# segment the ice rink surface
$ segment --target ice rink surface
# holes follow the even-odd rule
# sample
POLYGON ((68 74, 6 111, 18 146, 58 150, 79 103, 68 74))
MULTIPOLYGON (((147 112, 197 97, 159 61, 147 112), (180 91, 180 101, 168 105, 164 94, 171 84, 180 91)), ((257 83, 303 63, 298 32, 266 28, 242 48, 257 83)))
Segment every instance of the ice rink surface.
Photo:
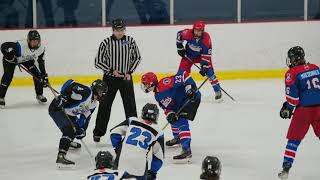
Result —
MULTIPOLYGON (((201 161, 207 155, 214 155, 219 157, 222 162, 222 180, 270 180, 277 179, 277 174, 281 167, 286 140, 285 136, 290 120, 279 119, 279 111, 284 100, 284 89, 282 80, 242 80, 240 81, 222 81, 222 87, 235 97, 237 101, 233 102, 225 95, 223 103, 214 103, 212 90, 208 83, 202 90, 203 98, 195 121, 191 122, 192 140, 193 164, 177 165, 172 162, 172 156, 180 153, 180 149, 166 149, 166 157, 164 165, 158 175, 158 180, 199 180, 201 161)), ((63 180, 84 179, 94 168, 94 163, 84 149, 77 151, 69 151, 68 157, 76 162, 77 168, 73 170, 57 170, 55 163, 58 148, 58 142, 61 135, 59 130, 49 116, 47 112, 48 105, 40 105, 36 102, 33 87, 11 87, 8 92, 6 99, 7 109, 0 109, 0 136, 2 140, 0 147, 0 179, 6 180, 11 179, 59 179, 63 180)), ((294 166, 291 171, 289 180, 320 180, 320 141, 314 135, 311 128, 308 134, 300 146, 294 166)), ((90 123, 85 141, 94 153, 100 150, 112 150, 108 134, 103 137, 101 146, 97 147, 92 140, 92 132, 95 123, 96 111, 90 123)), ((124 120, 124 110, 118 94, 114 104, 108 129, 124 120)), ((155 102, 151 94, 145 95, 136 84, 135 88, 138 113, 146 102, 155 102)), ((166 122, 162 112, 158 124, 162 127, 166 122)), ((169 127, 165 131, 166 140, 171 138, 171 131, 169 127)), ((49 90, 45 90, 45 94, 51 102, 52 96, 49 90)))

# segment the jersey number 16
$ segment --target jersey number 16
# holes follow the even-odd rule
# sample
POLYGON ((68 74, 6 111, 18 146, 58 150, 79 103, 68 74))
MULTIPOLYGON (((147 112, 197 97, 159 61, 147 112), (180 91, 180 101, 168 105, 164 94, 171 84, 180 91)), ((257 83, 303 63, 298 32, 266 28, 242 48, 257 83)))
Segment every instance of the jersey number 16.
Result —
POLYGON ((143 131, 139 128, 137 127, 133 127, 130 131, 132 134, 128 136, 126 143, 129 144, 136 146, 139 146, 144 149, 148 149, 150 141, 152 140, 152 136, 151 135, 148 131, 143 131))
POLYGON ((312 88, 316 89, 320 89, 320 83, 319 78, 314 78, 312 79, 307 81, 307 83, 308 89, 312 89, 312 88))

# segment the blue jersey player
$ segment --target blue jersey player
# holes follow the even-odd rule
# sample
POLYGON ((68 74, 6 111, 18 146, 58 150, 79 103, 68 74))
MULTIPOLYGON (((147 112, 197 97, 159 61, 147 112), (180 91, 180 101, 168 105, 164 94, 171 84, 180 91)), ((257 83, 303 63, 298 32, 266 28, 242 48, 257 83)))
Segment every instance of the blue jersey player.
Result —
POLYGON ((318 66, 310 63, 306 63, 304 50, 301 47, 297 46, 288 50, 287 64, 289 68, 285 76, 286 94, 286 101, 281 109, 280 114, 281 118, 285 119, 293 117, 287 134, 288 143, 287 141, 286 149, 284 154, 283 169, 278 175, 280 179, 284 180, 288 178, 289 171, 294 161, 298 147, 308 131, 309 127, 312 126, 317 137, 320 138, 320 70, 318 66))
POLYGON ((182 150, 183 150, 181 154, 173 157, 174 161, 188 162, 192 156, 191 147, 191 135, 188 120, 193 121, 196 115, 201 99, 201 95, 199 91, 196 91, 197 87, 194 81, 188 72, 183 71, 178 73, 174 76, 166 77, 158 81, 157 77, 154 73, 150 72, 143 75, 141 81, 143 90, 147 93, 153 91, 156 100, 163 109, 164 109, 166 117, 168 121, 171 125, 174 138, 166 142, 166 146, 173 146, 178 144, 182 144, 182 150), (189 98, 189 102, 182 110, 179 114, 177 114, 178 110, 188 101, 189 98))
POLYGON ((95 158, 96 166, 96 168, 93 174, 90 175, 86 178, 89 180, 121 180, 124 174, 123 172, 116 170, 114 170, 114 164, 113 157, 111 153, 107 151, 99 151, 95 158))
POLYGON ((49 107, 49 114, 55 123, 62 133, 62 137, 60 139, 58 156, 56 162, 58 167, 71 167, 76 164, 72 161, 71 161, 66 158, 66 154, 69 148, 70 147, 75 148, 79 148, 82 146, 78 143, 72 141, 76 138, 81 139, 85 136, 85 132, 87 128, 92 114, 96 107, 98 101, 102 99, 107 91, 107 87, 103 81, 98 79, 94 81, 90 87, 80 84, 72 80, 69 80, 62 86, 60 95, 57 98, 53 99, 49 107))

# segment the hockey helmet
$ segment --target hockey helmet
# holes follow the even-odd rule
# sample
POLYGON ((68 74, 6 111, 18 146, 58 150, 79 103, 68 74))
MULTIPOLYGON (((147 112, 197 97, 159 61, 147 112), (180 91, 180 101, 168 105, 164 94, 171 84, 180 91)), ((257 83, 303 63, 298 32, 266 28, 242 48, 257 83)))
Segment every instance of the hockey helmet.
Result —
POLYGON ((96 165, 96 169, 108 168, 112 169, 114 165, 113 158, 112 154, 108 151, 99 151, 96 156, 95 159, 96 165))
POLYGON ((197 21, 193 23, 193 29, 196 30, 204 31, 205 29, 205 22, 203 21, 197 21))
POLYGON ((107 93, 108 89, 107 85, 102 80, 98 79, 94 81, 91 85, 91 89, 94 95, 96 95, 98 97, 98 101, 102 100, 106 93, 107 93))
POLYGON ((149 73, 146 73, 142 76, 141 81, 141 86, 142 90, 146 93, 150 92, 154 90, 158 83, 157 75, 152 72, 147 72, 149 73))
POLYGON ((305 64, 306 62, 304 56, 305 58, 305 54, 303 48, 299 46, 297 46, 290 48, 288 51, 287 56, 286 63, 289 68, 295 67, 296 66, 305 64))
POLYGON ((221 172, 221 165, 220 160, 216 157, 212 156, 208 156, 203 160, 202 165, 202 174, 200 175, 200 179, 213 179, 218 180, 220 178, 221 172))
POLYGON ((148 120, 156 124, 159 116, 159 110, 156 104, 147 103, 143 108, 142 110, 141 117, 144 120, 148 120))

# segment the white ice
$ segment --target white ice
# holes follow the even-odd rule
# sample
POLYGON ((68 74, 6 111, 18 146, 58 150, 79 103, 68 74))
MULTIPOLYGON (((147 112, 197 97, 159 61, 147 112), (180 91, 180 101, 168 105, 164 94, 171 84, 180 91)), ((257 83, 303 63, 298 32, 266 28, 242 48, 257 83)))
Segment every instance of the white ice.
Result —
MULTIPOLYGON (((166 156, 165 163, 158 175, 158 180, 199 180, 201 161, 207 155, 214 155, 219 157, 222 163, 222 180, 270 180, 277 179, 277 174, 281 167, 286 140, 286 134, 290 121, 279 118, 279 110, 284 99, 284 90, 282 80, 243 80, 239 81, 222 81, 222 87, 235 97, 237 101, 233 102, 224 95, 225 101, 219 104, 212 101, 213 97, 211 86, 207 85, 201 90, 203 94, 203 101, 200 107, 195 121, 191 122, 192 138, 193 164, 177 165, 172 163, 172 156, 180 152, 180 149, 166 149, 166 156)), ((68 157, 77 163, 77 170, 67 171, 57 170, 55 164, 58 142, 61 135, 54 123, 47 114, 48 105, 40 105, 36 102, 33 87, 11 87, 8 92, 6 99, 7 105, 6 109, 0 109, 0 135, 1 139, 0 150, 0 179, 84 179, 94 168, 93 160, 88 155, 84 149, 78 152, 69 152, 68 157)), ((308 134, 299 148, 295 163, 291 171, 290 180, 320 180, 320 141, 314 135, 311 128, 308 134)), ((95 123, 96 111, 93 116, 84 141, 88 144, 90 149, 95 153, 101 150, 112 150, 108 134, 102 139, 103 145, 98 148, 92 141, 92 131, 95 123)), ((124 120, 124 110, 118 94, 113 106, 110 123, 108 129, 124 120)), ((138 112, 146 102, 154 102, 152 95, 145 95, 137 85, 135 88, 138 112)), ((159 123, 162 127, 166 122, 164 116, 160 115, 159 123)), ((168 127, 165 131, 166 140, 172 137, 168 127)), ((52 99, 50 92, 46 90, 45 95, 52 99)))

